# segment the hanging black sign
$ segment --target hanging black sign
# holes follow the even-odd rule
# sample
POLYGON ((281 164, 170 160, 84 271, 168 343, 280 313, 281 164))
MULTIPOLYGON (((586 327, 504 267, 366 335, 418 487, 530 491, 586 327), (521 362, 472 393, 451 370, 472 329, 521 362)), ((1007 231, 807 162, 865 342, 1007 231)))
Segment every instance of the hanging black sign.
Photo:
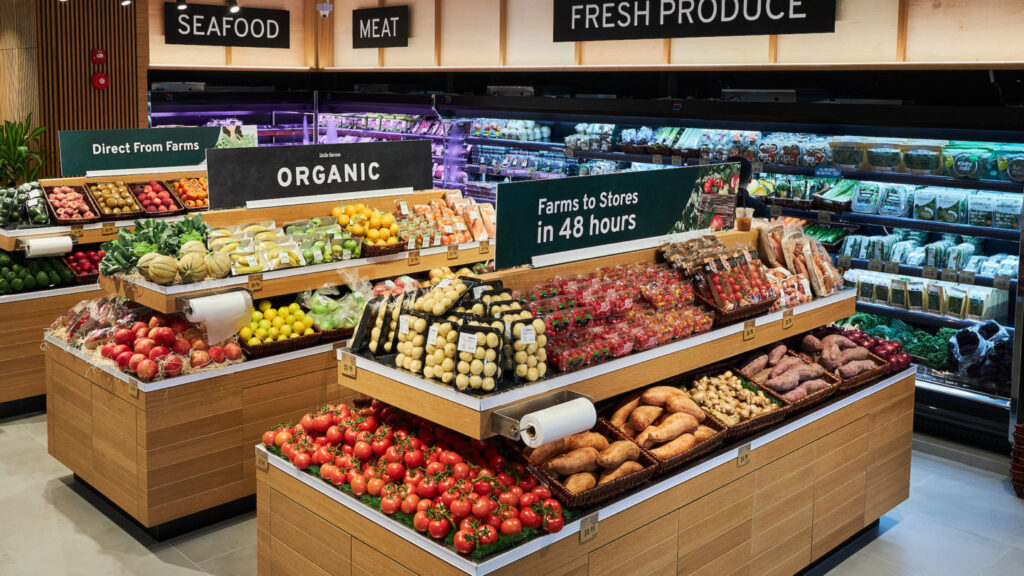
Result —
POLYGON ((409 6, 398 6, 353 10, 352 34, 353 48, 408 47, 408 43, 410 26, 409 21, 409 6))
POLYGON ((290 13, 286 10, 274 10, 245 7, 233 14, 227 6, 207 5, 190 3, 187 10, 178 10, 176 2, 164 2, 164 27, 165 43, 170 44, 276 48, 286 49, 290 47, 290 13))
POLYGON ((818 33, 835 31, 836 0, 631 0, 613 1, 591 0, 553 0, 555 42, 637 39, 818 33))
POLYGON ((432 166, 431 145, 427 140, 269 147, 240 149, 207 149, 207 164, 211 205, 213 209, 246 206, 246 202, 290 199, 305 201, 317 201, 316 197, 381 190, 409 188, 420 190, 432 188, 431 171, 432 166))

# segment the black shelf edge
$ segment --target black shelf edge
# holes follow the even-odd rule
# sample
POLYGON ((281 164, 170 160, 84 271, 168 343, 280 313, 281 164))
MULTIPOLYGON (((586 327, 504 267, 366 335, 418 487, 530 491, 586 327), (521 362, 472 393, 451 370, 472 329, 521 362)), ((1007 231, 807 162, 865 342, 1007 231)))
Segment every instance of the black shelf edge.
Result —
POLYGON ((464 138, 464 143, 468 144, 477 145, 503 147, 514 148, 526 150, 561 152, 565 150, 565 143, 524 141, 507 139, 478 137, 470 137, 464 138))
MULTIPOLYGON (((928 174, 918 174, 856 170, 840 170, 843 178, 848 179, 887 183, 956 188, 1017 193, 1024 193, 1024 184, 1010 181, 990 180, 974 180, 960 179, 947 176, 928 174)), ((815 175, 814 167, 773 164, 764 164, 763 173, 791 175, 799 175, 811 177, 815 175)))
POLYGON ((469 174, 480 174, 489 176, 507 178, 527 180, 543 180, 564 178, 565 175, 554 177, 543 178, 532 175, 524 175, 506 174, 497 169, 485 166, 470 164, 466 164, 462 169, 469 174))
MULTIPOLYGON (((898 319, 908 323, 914 323, 939 328, 948 327, 946 328, 960 329, 972 326, 985 321, 959 319, 946 316, 936 315, 928 312, 907 310, 884 305, 857 301, 855 311, 898 319)), ((1012 334, 1015 329, 1005 326, 1003 327, 1012 334)))
MULTIPOLYGON (((1021 232, 1015 229, 1004 229, 976 226, 966 224, 919 220, 908 218, 893 217, 853 212, 833 213, 833 219, 848 223, 867 224, 880 226, 913 229, 941 233, 950 233, 1017 242, 1020 238, 1021 232)), ((807 220, 811 222, 816 220, 818 216, 818 211, 785 207, 781 207, 782 214, 807 220)))
MULTIPOLYGON (((976 275, 972 283, 962 282, 958 279, 955 283, 986 287, 994 287, 994 283, 995 277, 984 275, 976 275)), ((919 266, 911 266, 900 263, 898 275, 902 275, 923 278, 923 268, 919 266)), ((869 270, 869 260, 860 258, 851 258, 850 263, 850 269, 869 270)), ((1017 280, 1011 278, 1010 285, 1010 291, 1016 291, 1017 287, 1017 280)), ((838 255, 832 255, 834 263, 838 261, 838 255)), ((938 269, 938 278, 941 279, 942 269, 938 269)), ((878 272, 896 274, 882 270, 875 270, 878 272)))

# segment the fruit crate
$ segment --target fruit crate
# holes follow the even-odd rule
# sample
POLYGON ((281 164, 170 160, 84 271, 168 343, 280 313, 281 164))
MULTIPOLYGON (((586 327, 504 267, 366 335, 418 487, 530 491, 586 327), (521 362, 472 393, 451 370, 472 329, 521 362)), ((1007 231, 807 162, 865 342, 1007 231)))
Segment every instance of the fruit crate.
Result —
POLYGON ((71 273, 74 281, 78 284, 93 284, 97 282, 99 277, 98 264, 96 264, 97 268, 97 272, 93 274, 78 274, 72 266, 72 254, 66 254, 61 259, 71 273))
POLYGON ((81 187, 77 186, 46 186, 41 188, 44 193, 47 206, 52 222, 57 225, 65 226, 94 223, 100 221, 101 213, 97 206, 95 200, 89 192, 81 187), (50 199, 50 195, 56 188, 70 188, 74 191, 82 194, 83 198, 89 208, 95 216, 91 218, 68 219, 59 217, 56 209, 50 199))
POLYGON ((178 197, 171 191, 171 187, 165 182, 161 181, 146 181, 144 182, 126 182, 125 184, 140 206, 142 206, 144 214, 149 217, 154 217, 175 216, 185 213, 185 209, 184 205, 178 197), (140 186, 150 186, 154 183, 160 185, 168 193, 168 197, 172 203, 174 207, 162 212, 156 211, 147 211, 139 194, 147 191, 137 191, 135 187, 140 186))
POLYGON ((138 211, 123 212, 116 214, 111 214, 107 215, 102 213, 102 206, 100 201, 92 190, 91 186, 112 182, 121 184, 128 188, 129 193, 136 202, 139 202, 132 193, 128 184, 122 181, 104 181, 100 182, 87 182, 84 187, 87 196, 92 200, 94 205, 99 209, 99 214, 100 220, 114 221, 127 220, 133 220, 145 217, 147 213, 140 207, 138 211))
POLYGON ((209 209, 208 184, 207 189, 206 205, 200 206, 188 206, 186 200, 182 197, 177 188, 177 184, 193 180, 199 181, 199 178, 185 178, 169 182, 168 189, 175 198, 184 209, 186 212, 208 211, 209 209))

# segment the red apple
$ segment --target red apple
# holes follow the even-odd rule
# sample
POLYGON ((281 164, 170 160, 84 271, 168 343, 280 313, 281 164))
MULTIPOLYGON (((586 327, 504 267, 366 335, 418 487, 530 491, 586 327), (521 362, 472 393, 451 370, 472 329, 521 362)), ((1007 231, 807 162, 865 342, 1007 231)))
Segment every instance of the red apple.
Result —
POLYGON ((191 347, 191 343, 187 339, 181 338, 176 338, 172 344, 172 348, 174 352, 181 355, 186 355, 190 353, 191 347))
POLYGON ((206 351, 201 349, 195 349, 191 351, 190 360, 191 367, 198 368, 207 366, 210 362, 210 358, 206 351))
POLYGON ((172 329, 175 334, 181 334, 189 329, 188 323, 179 318, 173 318, 173 317, 169 319, 168 326, 172 329))
POLYGON ((225 361, 225 353, 223 348, 219 346, 211 346, 208 351, 208 355, 213 362, 219 363, 225 361))
POLYGON ((205 350, 207 347, 206 343, 204 342, 202 338, 194 338, 191 343, 192 348, 196 350, 205 350))
POLYGON ((225 345, 224 348, 224 352, 227 359, 233 361, 240 360, 242 355, 242 351, 239 345, 233 342, 225 345))
POLYGON ((131 357, 132 359, 134 355, 133 351, 127 350, 116 356, 116 360, 120 369, 124 370, 128 369, 131 357))
POLYGON ((148 327, 152 329, 161 326, 167 326, 168 322, 167 318, 161 315, 155 315, 149 320, 148 327))
POLYGON ((163 365, 164 373, 168 376, 176 376, 180 374, 183 368, 184 360, 181 356, 175 355, 170 355, 165 358, 163 365))
POLYGON ((131 347, 127 345, 121 344, 117 344, 111 353, 110 359, 115 359, 121 354, 125 352, 133 352, 131 347))
POLYGON ((113 351, 117 345, 115 342, 111 341, 101 347, 100 350, 101 356, 105 358, 110 358, 113 351))
POLYGON ((156 344, 156 342, 149 338, 143 338, 136 341, 133 349, 135 353, 139 354, 148 355, 156 344))
POLYGON ((160 345, 169 347, 173 345, 175 339, 175 335, 172 328, 165 326, 161 326, 152 329, 149 334, 149 337, 156 341, 160 345))
POLYGON ((165 357, 170 353, 170 349, 165 346, 157 345, 152 348, 148 355, 150 360, 157 361, 165 357))
POLYGON ((134 339, 134 335, 133 331, 126 329, 118 329, 114 334, 114 340, 116 344, 122 345, 126 345, 130 344, 134 339))
POLYGON ((143 361, 148 359, 145 355, 140 353, 136 353, 129 359, 128 364, 128 369, 133 372, 136 372, 137 366, 143 361))
POLYGON ((157 365, 153 360, 145 359, 138 363, 135 371, 141 380, 149 380, 155 377, 159 370, 157 365))

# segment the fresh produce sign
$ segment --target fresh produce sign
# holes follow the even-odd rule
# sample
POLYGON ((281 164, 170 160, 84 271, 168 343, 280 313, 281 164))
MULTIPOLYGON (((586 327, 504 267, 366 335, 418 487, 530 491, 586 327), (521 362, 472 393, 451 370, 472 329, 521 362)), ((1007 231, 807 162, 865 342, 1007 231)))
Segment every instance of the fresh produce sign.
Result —
POLYGON ((233 148, 256 145, 256 126, 221 127, 102 130, 76 130, 59 132, 61 171, 64 177, 83 176, 89 171, 112 170, 126 170, 144 168, 200 166, 205 163, 207 148, 233 148))
POLYGON ((706 166, 514 183, 499 184, 497 199, 497 268, 504 268, 528 264, 537 256, 706 228, 719 229, 723 224, 723 204, 708 199, 721 198, 734 205, 738 174, 738 164, 716 164, 706 166))
POLYGON ((634 0, 611 2, 600 0, 554 0, 554 42, 659 38, 704 37, 835 32, 836 3, 828 0, 634 0))

